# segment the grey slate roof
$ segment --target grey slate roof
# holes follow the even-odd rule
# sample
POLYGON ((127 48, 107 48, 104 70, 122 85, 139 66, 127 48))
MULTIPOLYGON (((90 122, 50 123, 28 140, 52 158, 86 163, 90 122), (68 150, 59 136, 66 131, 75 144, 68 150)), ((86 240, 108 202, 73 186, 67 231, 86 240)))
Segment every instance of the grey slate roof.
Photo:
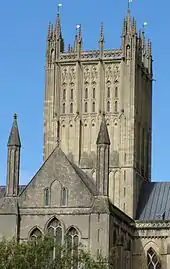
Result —
POLYGON ((98 136, 96 144, 105 144, 110 145, 110 140, 107 127, 105 119, 105 118, 103 115, 102 121, 100 126, 100 130, 98 136))
MULTIPOLYGON (((6 186, 0 186, 0 198, 6 197, 5 196, 5 194, 6 186)), ((20 194, 22 190, 27 186, 25 185, 20 185, 19 188, 19 194, 20 194)))
POLYGON ((17 122, 17 116, 18 115, 14 114, 14 118, 12 127, 9 138, 8 142, 8 146, 16 146, 21 147, 21 145, 19 133, 17 122))
POLYGON ((139 201, 137 209, 136 218, 136 220, 144 221, 163 220, 170 220, 170 182, 153 182, 149 183, 144 183, 142 186, 140 193, 139 201))

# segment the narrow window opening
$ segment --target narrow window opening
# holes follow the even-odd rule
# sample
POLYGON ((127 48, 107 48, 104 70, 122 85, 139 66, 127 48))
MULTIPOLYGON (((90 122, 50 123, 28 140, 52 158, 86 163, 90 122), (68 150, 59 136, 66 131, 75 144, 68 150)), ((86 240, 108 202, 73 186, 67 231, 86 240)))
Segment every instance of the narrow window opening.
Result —
POLYGON ((65 103, 63 103, 63 114, 65 114, 65 103))
POLYGON ((63 92, 63 100, 66 100, 66 89, 64 89, 63 92))
POLYGON ((115 101, 115 110, 114 108, 115 112, 116 113, 117 113, 117 109, 118 111, 117 106, 117 101, 115 101))
POLYGON ((95 112, 95 102, 93 102, 92 105, 92 112, 95 112))
POLYGON ((115 90, 115 98, 118 98, 118 87, 116 85, 115 90))
POLYGON ((70 94, 70 99, 73 100, 73 89, 71 89, 70 94))
POLYGON ((85 92, 85 98, 88 98, 88 89, 86 87, 85 92))
POLYGON ((107 92, 107 98, 110 98, 110 87, 108 87, 107 92))
POLYGON ((67 189, 68 188, 64 187, 62 189, 62 201, 61 202, 62 206, 66 206, 67 204, 67 198, 68 192, 67 194, 67 189))
POLYGON ((85 107, 84 110, 86 114, 88 110, 88 106, 86 101, 85 103, 85 107))
POLYGON ((93 99, 95 99, 95 88, 93 88, 93 99))
POLYGON ((70 106, 70 113, 73 113, 73 103, 71 103, 70 106))
POLYGON ((110 112, 110 102, 108 100, 107 105, 107 112, 110 112))
POLYGON ((49 190, 47 187, 44 191, 44 205, 47 206, 49 205, 49 190))

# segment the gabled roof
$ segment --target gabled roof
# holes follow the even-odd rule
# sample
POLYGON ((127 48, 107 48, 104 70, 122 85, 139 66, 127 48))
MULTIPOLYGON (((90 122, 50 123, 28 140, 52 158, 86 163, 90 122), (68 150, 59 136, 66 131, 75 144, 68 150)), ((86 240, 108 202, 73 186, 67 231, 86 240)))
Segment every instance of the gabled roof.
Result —
MULTIPOLYGON (((33 182, 37 175, 41 170, 43 170, 47 163, 52 162, 53 162, 54 159, 59 158, 62 163, 65 163, 66 166, 70 166, 73 170, 74 172, 83 184, 88 190, 91 194, 95 196, 96 194, 96 187, 91 178, 75 164, 70 161, 62 150, 57 146, 53 151, 42 165, 30 182, 24 187, 26 188, 22 190, 22 192, 33 182)), ((60 166, 57 162, 56 165, 60 166)), ((62 167, 61 169, 63 169, 62 167)))
POLYGON ((140 193, 139 201, 136 214, 136 220, 144 221, 163 220, 170 220, 170 182, 150 182, 146 183, 143 183, 140 193))

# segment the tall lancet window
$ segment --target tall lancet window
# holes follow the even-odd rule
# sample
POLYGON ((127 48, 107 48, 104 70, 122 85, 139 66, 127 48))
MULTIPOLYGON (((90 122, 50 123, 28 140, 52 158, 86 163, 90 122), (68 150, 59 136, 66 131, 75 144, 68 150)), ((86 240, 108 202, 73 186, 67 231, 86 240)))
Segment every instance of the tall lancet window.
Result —
POLYGON ((65 103, 63 103, 62 112, 64 115, 65 113, 65 103))
MULTIPOLYGON (((53 237, 54 237, 55 242, 57 245, 61 245, 62 243, 62 227, 60 221, 58 219, 54 218, 55 219, 52 219, 48 225, 47 230, 48 233, 53 237)), ((61 254, 60 250, 56 247, 54 245, 52 257, 54 259, 61 256, 61 254)))
POLYGON ((110 98, 110 87, 108 87, 107 90, 107 98, 110 98))
POLYGON ((85 88, 85 99, 89 98, 88 97, 88 88, 85 88))
POLYGON ((92 105, 92 112, 95 112, 95 102, 93 102, 92 105))
POLYGON ((44 205, 47 206, 49 205, 49 188, 45 188, 44 191, 44 205))
POLYGON ((62 188, 61 199, 61 205, 63 206, 67 206, 68 195, 68 191, 66 187, 64 187, 62 188))
POLYGON ((118 87, 116 85, 115 90, 115 98, 118 98, 118 87))
POLYGON ((72 227, 73 228, 70 228, 66 235, 66 243, 68 254, 72 257, 73 261, 73 267, 71 268, 76 269, 78 268, 78 252, 79 238, 78 233, 76 229, 72 227))
POLYGON ((95 98, 95 88, 93 88, 93 93, 92 96, 94 100, 95 98))
POLYGON ((87 113, 88 111, 88 105, 86 101, 84 107, 84 112, 87 113))
POLYGON ((107 112, 110 112, 110 102, 108 100, 107 105, 107 112))
POLYGON ((160 260, 157 254, 153 248, 149 248, 149 250, 147 252, 147 263, 148 269, 161 269, 161 265, 160 260))
POLYGON ((73 89, 71 89, 70 92, 70 99, 73 100, 73 89))
POLYGON ((66 89, 64 89, 63 92, 63 100, 66 100, 66 89))
POLYGON ((115 101, 114 108, 115 113, 117 113, 118 109, 118 105, 117 101, 115 101))
POLYGON ((70 113, 73 113, 73 103, 70 103, 70 113))

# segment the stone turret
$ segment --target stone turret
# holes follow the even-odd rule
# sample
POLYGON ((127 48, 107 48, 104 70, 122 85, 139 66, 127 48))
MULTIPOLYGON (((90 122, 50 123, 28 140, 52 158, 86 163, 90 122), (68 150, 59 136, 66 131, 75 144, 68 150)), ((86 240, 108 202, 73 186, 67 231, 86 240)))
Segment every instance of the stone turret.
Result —
POLYGON ((110 144, 110 140, 106 123, 105 118, 103 115, 102 121, 100 126, 100 130, 98 136, 96 144, 97 144, 97 168, 96 181, 97 185, 96 186, 98 195, 107 196, 109 195, 109 154, 110 144))
POLYGON ((19 179, 20 159, 20 151, 21 145, 18 127, 17 122, 17 116, 18 115, 14 114, 14 118, 12 127, 9 138, 8 143, 8 151, 7 170, 7 179, 6 192, 6 196, 16 196, 18 195, 19 187, 19 179))

